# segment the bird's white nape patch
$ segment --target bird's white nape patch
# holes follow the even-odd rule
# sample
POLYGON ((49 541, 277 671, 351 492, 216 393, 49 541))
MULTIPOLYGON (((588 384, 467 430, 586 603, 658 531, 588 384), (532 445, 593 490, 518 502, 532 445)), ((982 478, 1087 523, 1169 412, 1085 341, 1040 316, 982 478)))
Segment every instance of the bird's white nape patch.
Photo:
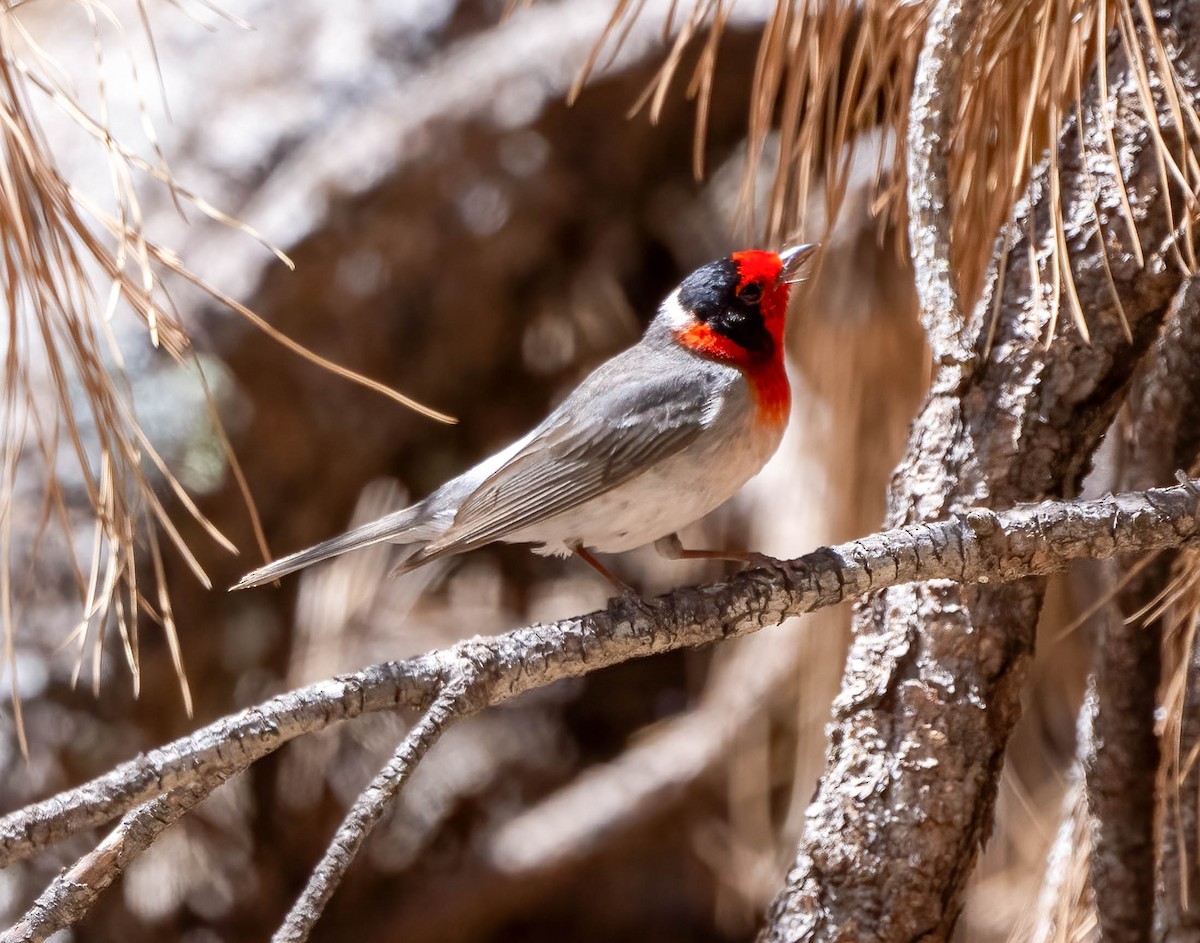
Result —
POLYGON ((679 331, 687 329, 695 323, 695 319, 691 312, 684 308, 679 301, 680 289, 676 288, 662 303, 659 310, 659 316, 671 331, 679 331))

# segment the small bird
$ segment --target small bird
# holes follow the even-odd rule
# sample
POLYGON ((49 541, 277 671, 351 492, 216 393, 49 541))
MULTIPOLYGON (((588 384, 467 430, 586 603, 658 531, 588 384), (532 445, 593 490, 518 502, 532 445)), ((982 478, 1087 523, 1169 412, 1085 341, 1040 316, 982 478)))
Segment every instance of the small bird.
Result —
POLYGON ((404 572, 447 555, 466 552, 496 541, 537 544, 536 553, 579 556, 625 592, 629 591, 591 553, 617 553, 652 543, 667 558, 720 558, 754 562, 764 559, 755 554, 684 549, 675 532, 723 504, 763 467, 781 442, 790 409, 790 391, 784 364, 784 333, 791 283, 818 246, 806 243, 780 252, 744 250, 696 268, 665 300, 639 342, 598 367, 541 424, 524 437, 451 480, 419 502, 247 574, 233 589, 255 587, 342 553, 386 541, 412 548, 395 572, 404 572))

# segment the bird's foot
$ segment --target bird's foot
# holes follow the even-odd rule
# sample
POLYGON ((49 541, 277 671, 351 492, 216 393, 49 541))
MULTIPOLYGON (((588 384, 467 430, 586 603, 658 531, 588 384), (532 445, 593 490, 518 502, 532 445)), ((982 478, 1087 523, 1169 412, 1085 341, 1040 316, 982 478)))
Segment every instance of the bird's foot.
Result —
POLYGON ((636 615, 652 618, 656 615, 647 600, 630 587, 627 586, 609 599, 606 608, 610 612, 620 612, 632 618, 636 615))

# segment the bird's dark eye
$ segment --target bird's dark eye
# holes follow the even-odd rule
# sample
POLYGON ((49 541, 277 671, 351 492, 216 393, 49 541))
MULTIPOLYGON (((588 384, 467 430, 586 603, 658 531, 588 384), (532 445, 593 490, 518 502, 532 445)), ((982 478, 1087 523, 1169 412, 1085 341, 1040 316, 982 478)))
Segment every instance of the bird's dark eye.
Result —
POLYGON ((740 299, 745 303, 752 305, 759 303, 762 297, 762 287, 754 282, 743 287, 739 294, 740 299))

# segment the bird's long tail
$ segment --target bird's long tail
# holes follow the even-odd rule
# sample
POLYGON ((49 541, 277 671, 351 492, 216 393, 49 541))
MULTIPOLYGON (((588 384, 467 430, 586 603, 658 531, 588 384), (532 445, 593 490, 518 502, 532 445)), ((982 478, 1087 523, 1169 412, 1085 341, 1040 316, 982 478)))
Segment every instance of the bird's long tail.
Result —
POLYGON ((235 591, 269 583, 303 568, 350 551, 387 541, 399 543, 422 543, 430 536, 422 532, 425 515, 421 505, 417 504, 370 522, 341 535, 272 562, 245 575, 230 591, 235 591))

